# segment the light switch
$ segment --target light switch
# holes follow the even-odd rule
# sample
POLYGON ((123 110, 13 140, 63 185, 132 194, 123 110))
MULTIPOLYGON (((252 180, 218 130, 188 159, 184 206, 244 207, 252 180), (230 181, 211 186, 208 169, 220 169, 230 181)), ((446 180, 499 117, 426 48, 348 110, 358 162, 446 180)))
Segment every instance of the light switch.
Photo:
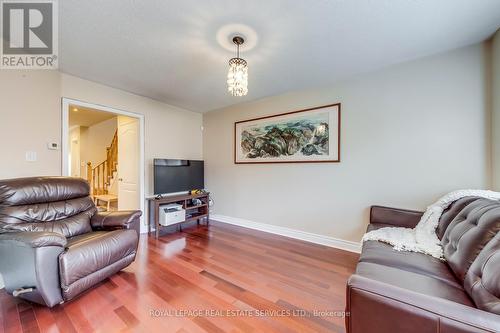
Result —
POLYGON ((25 155, 25 160, 28 162, 35 162, 37 159, 37 153, 34 151, 27 151, 25 155))

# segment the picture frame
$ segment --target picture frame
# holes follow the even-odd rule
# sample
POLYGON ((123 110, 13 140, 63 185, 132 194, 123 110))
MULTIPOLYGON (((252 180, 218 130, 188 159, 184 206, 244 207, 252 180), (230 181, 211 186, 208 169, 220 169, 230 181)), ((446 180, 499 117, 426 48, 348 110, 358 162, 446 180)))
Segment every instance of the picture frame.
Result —
POLYGON ((340 163, 341 137, 341 103, 327 105, 239 121, 234 123, 234 164, 294 163, 340 163))

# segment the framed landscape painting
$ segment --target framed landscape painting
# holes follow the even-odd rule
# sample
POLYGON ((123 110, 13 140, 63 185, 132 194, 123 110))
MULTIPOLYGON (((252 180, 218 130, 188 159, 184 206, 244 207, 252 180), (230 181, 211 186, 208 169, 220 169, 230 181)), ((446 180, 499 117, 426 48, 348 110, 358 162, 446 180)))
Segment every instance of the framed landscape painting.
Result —
POLYGON ((234 127, 235 137, 234 163, 239 164, 262 163, 306 163, 329 162, 340 162, 340 135, 341 103, 312 108, 236 122, 234 127))

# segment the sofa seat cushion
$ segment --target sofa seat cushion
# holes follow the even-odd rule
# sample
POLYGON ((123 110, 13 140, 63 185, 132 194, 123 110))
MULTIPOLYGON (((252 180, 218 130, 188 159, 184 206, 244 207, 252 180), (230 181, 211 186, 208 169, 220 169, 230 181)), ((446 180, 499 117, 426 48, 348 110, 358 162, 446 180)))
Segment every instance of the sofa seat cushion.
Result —
POLYGON ((394 250, 392 246, 385 243, 374 241, 368 241, 363 243, 363 250, 360 256, 359 262, 364 262, 377 264, 387 266, 414 273, 426 276, 439 280, 461 290, 462 286, 446 263, 443 261, 428 255, 420 253, 401 251, 394 250))
POLYGON ((68 238, 67 239, 67 243, 66 248, 69 248, 78 243, 92 239, 97 237, 101 237, 107 232, 103 231, 93 231, 95 232, 90 232, 75 236, 68 238))
MULTIPOLYGON (((391 245, 382 242, 374 241, 368 241, 363 243, 363 249, 359 261, 362 262, 370 262, 397 268, 408 271, 424 275, 438 279, 457 287, 462 287, 461 283, 457 280, 453 272, 445 262, 425 254, 405 251, 395 251, 391 245)), ((375 230, 392 225, 373 223, 368 225, 367 231, 375 230)))
POLYGON ((444 299, 463 304, 468 306, 475 307, 473 303, 463 288, 458 285, 454 286, 447 282, 433 277, 397 268, 369 262, 359 262, 355 274, 374 280, 412 291, 430 296, 444 299))
POLYGON ((367 232, 374 230, 375 230, 386 227, 395 227, 394 225, 382 223, 370 223, 367 227, 367 232))
POLYGON ((117 230, 108 232, 92 232, 74 237, 68 239, 68 243, 65 250, 59 257, 59 262, 61 285, 63 291, 68 290, 71 285, 79 280, 88 276, 127 257, 135 257, 138 240, 137 234, 135 230, 117 230))

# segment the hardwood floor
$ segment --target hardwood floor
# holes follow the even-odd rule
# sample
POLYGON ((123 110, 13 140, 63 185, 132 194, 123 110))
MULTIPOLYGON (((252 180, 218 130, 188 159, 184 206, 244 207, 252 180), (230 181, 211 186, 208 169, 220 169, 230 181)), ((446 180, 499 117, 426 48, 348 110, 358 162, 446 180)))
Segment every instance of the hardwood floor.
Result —
POLYGON ((211 222, 209 227, 203 226, 187 228, 182 232, 166 235, 157 240, 152 237, 142 236, 136 261, 123 271, 113 276, 71 302, 50 309, 23 301, 8 295, 4 290, 0 290, 0 328, 7 332, 224 332, 344 332, 344 318, 333 312, 343 312, 345 304, 345 282, 354 269, 359 255, 344 251, 216 222, 211 222))

